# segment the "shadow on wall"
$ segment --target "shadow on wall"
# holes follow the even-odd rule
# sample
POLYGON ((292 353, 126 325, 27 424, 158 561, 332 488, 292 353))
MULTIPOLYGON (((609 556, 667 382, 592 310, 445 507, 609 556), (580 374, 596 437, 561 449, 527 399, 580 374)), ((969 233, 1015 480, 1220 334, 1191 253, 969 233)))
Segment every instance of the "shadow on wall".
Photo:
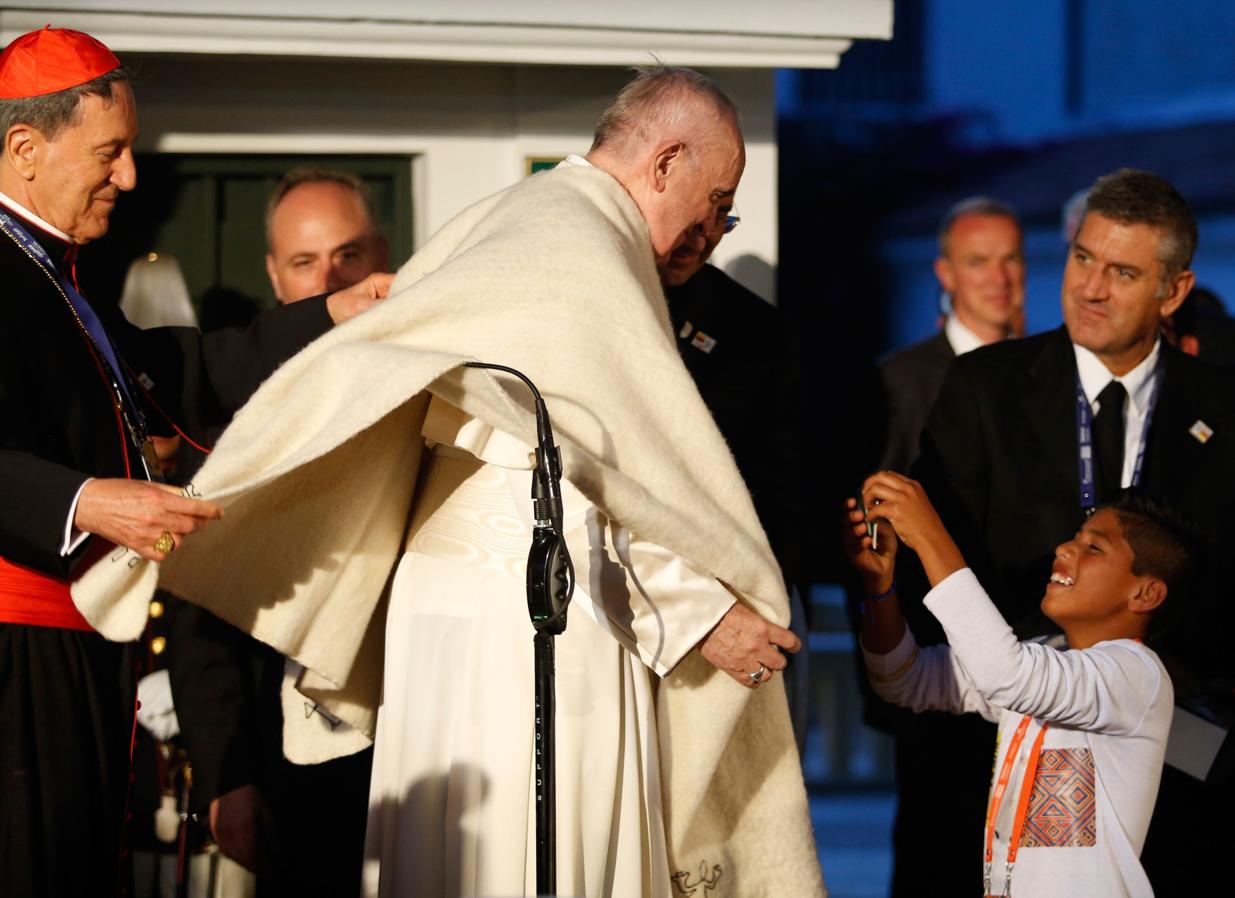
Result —
POLYGON ((735 258, 722 267, 727 274, 773 305, 778 305, 775 301, 776 270, 759 256, 747 253, 735 258))

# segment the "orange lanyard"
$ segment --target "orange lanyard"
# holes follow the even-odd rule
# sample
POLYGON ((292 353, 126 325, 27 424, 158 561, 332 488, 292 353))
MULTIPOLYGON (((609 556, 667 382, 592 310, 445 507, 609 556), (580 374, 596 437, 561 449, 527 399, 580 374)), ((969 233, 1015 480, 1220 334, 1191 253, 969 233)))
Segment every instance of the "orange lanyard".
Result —
MULTIPOLYGON (((1023 717, 1015 732, 1009 745, 992 794, 986 822, 984 865, 984 878, 985 894, 990 896, 995 825, 1010 780, 1013 767, 1031 721, 1030 717, 1023 717)), ((1009 838, 1003 895, 1009 895, 1011 876, 1027 814, 1028 807, 1036 777, 1037 765, 1048 723, 1043 722, 1032 745, 1026 764, 1012 829, 1009 838)))

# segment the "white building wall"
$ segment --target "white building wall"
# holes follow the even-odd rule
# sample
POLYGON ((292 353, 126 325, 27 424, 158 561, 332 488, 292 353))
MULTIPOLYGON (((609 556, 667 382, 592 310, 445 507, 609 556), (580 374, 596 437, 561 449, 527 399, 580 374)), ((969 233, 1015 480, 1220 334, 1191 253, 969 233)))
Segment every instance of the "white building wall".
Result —
MULTIPOLYGON (((405 154, 412 158, 414 224, 417 246, 467 205, 524 177, 527 158, 586 152, 597 115, 629 75, 621 68, 205 56, 136 56, 136 89, 144 150, 185 153, 290 153, 405 154)), ((737 200, 743 222, 716 251, 716 262, 773 302, 777 244, 776 153, 772 70, 732 69, 711 72, 742 108, 749 160, 737 200)))

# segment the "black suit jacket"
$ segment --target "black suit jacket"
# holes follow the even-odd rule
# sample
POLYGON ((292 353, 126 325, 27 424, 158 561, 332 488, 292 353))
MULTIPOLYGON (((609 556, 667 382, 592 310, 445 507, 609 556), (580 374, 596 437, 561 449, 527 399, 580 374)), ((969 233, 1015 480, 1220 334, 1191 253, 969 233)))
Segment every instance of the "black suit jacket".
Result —
MULTIPOLYGON (((914 470, 968 560, 1005 616, 1025 637, 1046 625, 1038 610, 1056 545, 1070 538, 1081 526, 1075 407, 1077 373, 1074 352, 1065 328, 1052 332, 982 348, 958 358, 951 367, 922 438, 921 456, 914 470)), ((1162 378, 1147 443, 1140 491, 1163 499, 1189 516, 1216 546, 1232 535, 1222 499, 1235 491, 1235 384, 1231 373, 1188 356, 1163 343, 1162 378), (1189 432, 1197 420, 1209 425, 1214 435, 1203 443, 1189 432)), ((1229 565, 1211 552, 1208 585, 1193 602, 1203 624, 1179 630, 1168 644, 1210 675, 1231 672, 1226 625, 1231 622, 1229 565)))
POLYGON ((720 431, 728 443, 753 499, 754 506, 788 584, 797 584, 800 572, 798 543, 802 505, 801 458, 801 379, 798 358, 788 339, 782 312, 714 266, 706 265, 685 284, 665 291, 682 358, 720 431))
POLYGON ((899 350, 883 358, 878 364, 884 414, 883 449, 878 468, 906 473, 919 453, 919 438, 942 386, 947 369, 956 355, 942 330, 932 337, 899 350))

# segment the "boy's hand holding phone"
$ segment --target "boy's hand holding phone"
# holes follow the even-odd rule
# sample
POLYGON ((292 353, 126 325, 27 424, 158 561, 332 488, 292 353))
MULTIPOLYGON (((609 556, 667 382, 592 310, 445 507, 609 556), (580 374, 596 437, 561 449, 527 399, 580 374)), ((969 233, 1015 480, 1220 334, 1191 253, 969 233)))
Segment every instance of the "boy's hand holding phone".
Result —
MULTIPOLYGON (((880 529, 880 544, 884 542, 886 529, 894 529, 899 540, 917 552, 932 586, 936 585, 952 573, 966 566, 963 556, 950 536, 919 483, 894 472, 885 471, 871 475, 863 485, 863 499, 871 518, 888 522, 890 528, 880 529)), ((865 570, 855 557, 853 562, 865 570)))
POLYGON ((846 502, 846 508, 843 532, 843 543, 846 554, 861 576, 864 591, 870 595, 882 595, 890 589, 894 578, 897 538, 891 527, 885 527, 878 535, 877 543, 872 531, 873 513, 868 517, 865 507, 859 499, 849 498, 846 502))

